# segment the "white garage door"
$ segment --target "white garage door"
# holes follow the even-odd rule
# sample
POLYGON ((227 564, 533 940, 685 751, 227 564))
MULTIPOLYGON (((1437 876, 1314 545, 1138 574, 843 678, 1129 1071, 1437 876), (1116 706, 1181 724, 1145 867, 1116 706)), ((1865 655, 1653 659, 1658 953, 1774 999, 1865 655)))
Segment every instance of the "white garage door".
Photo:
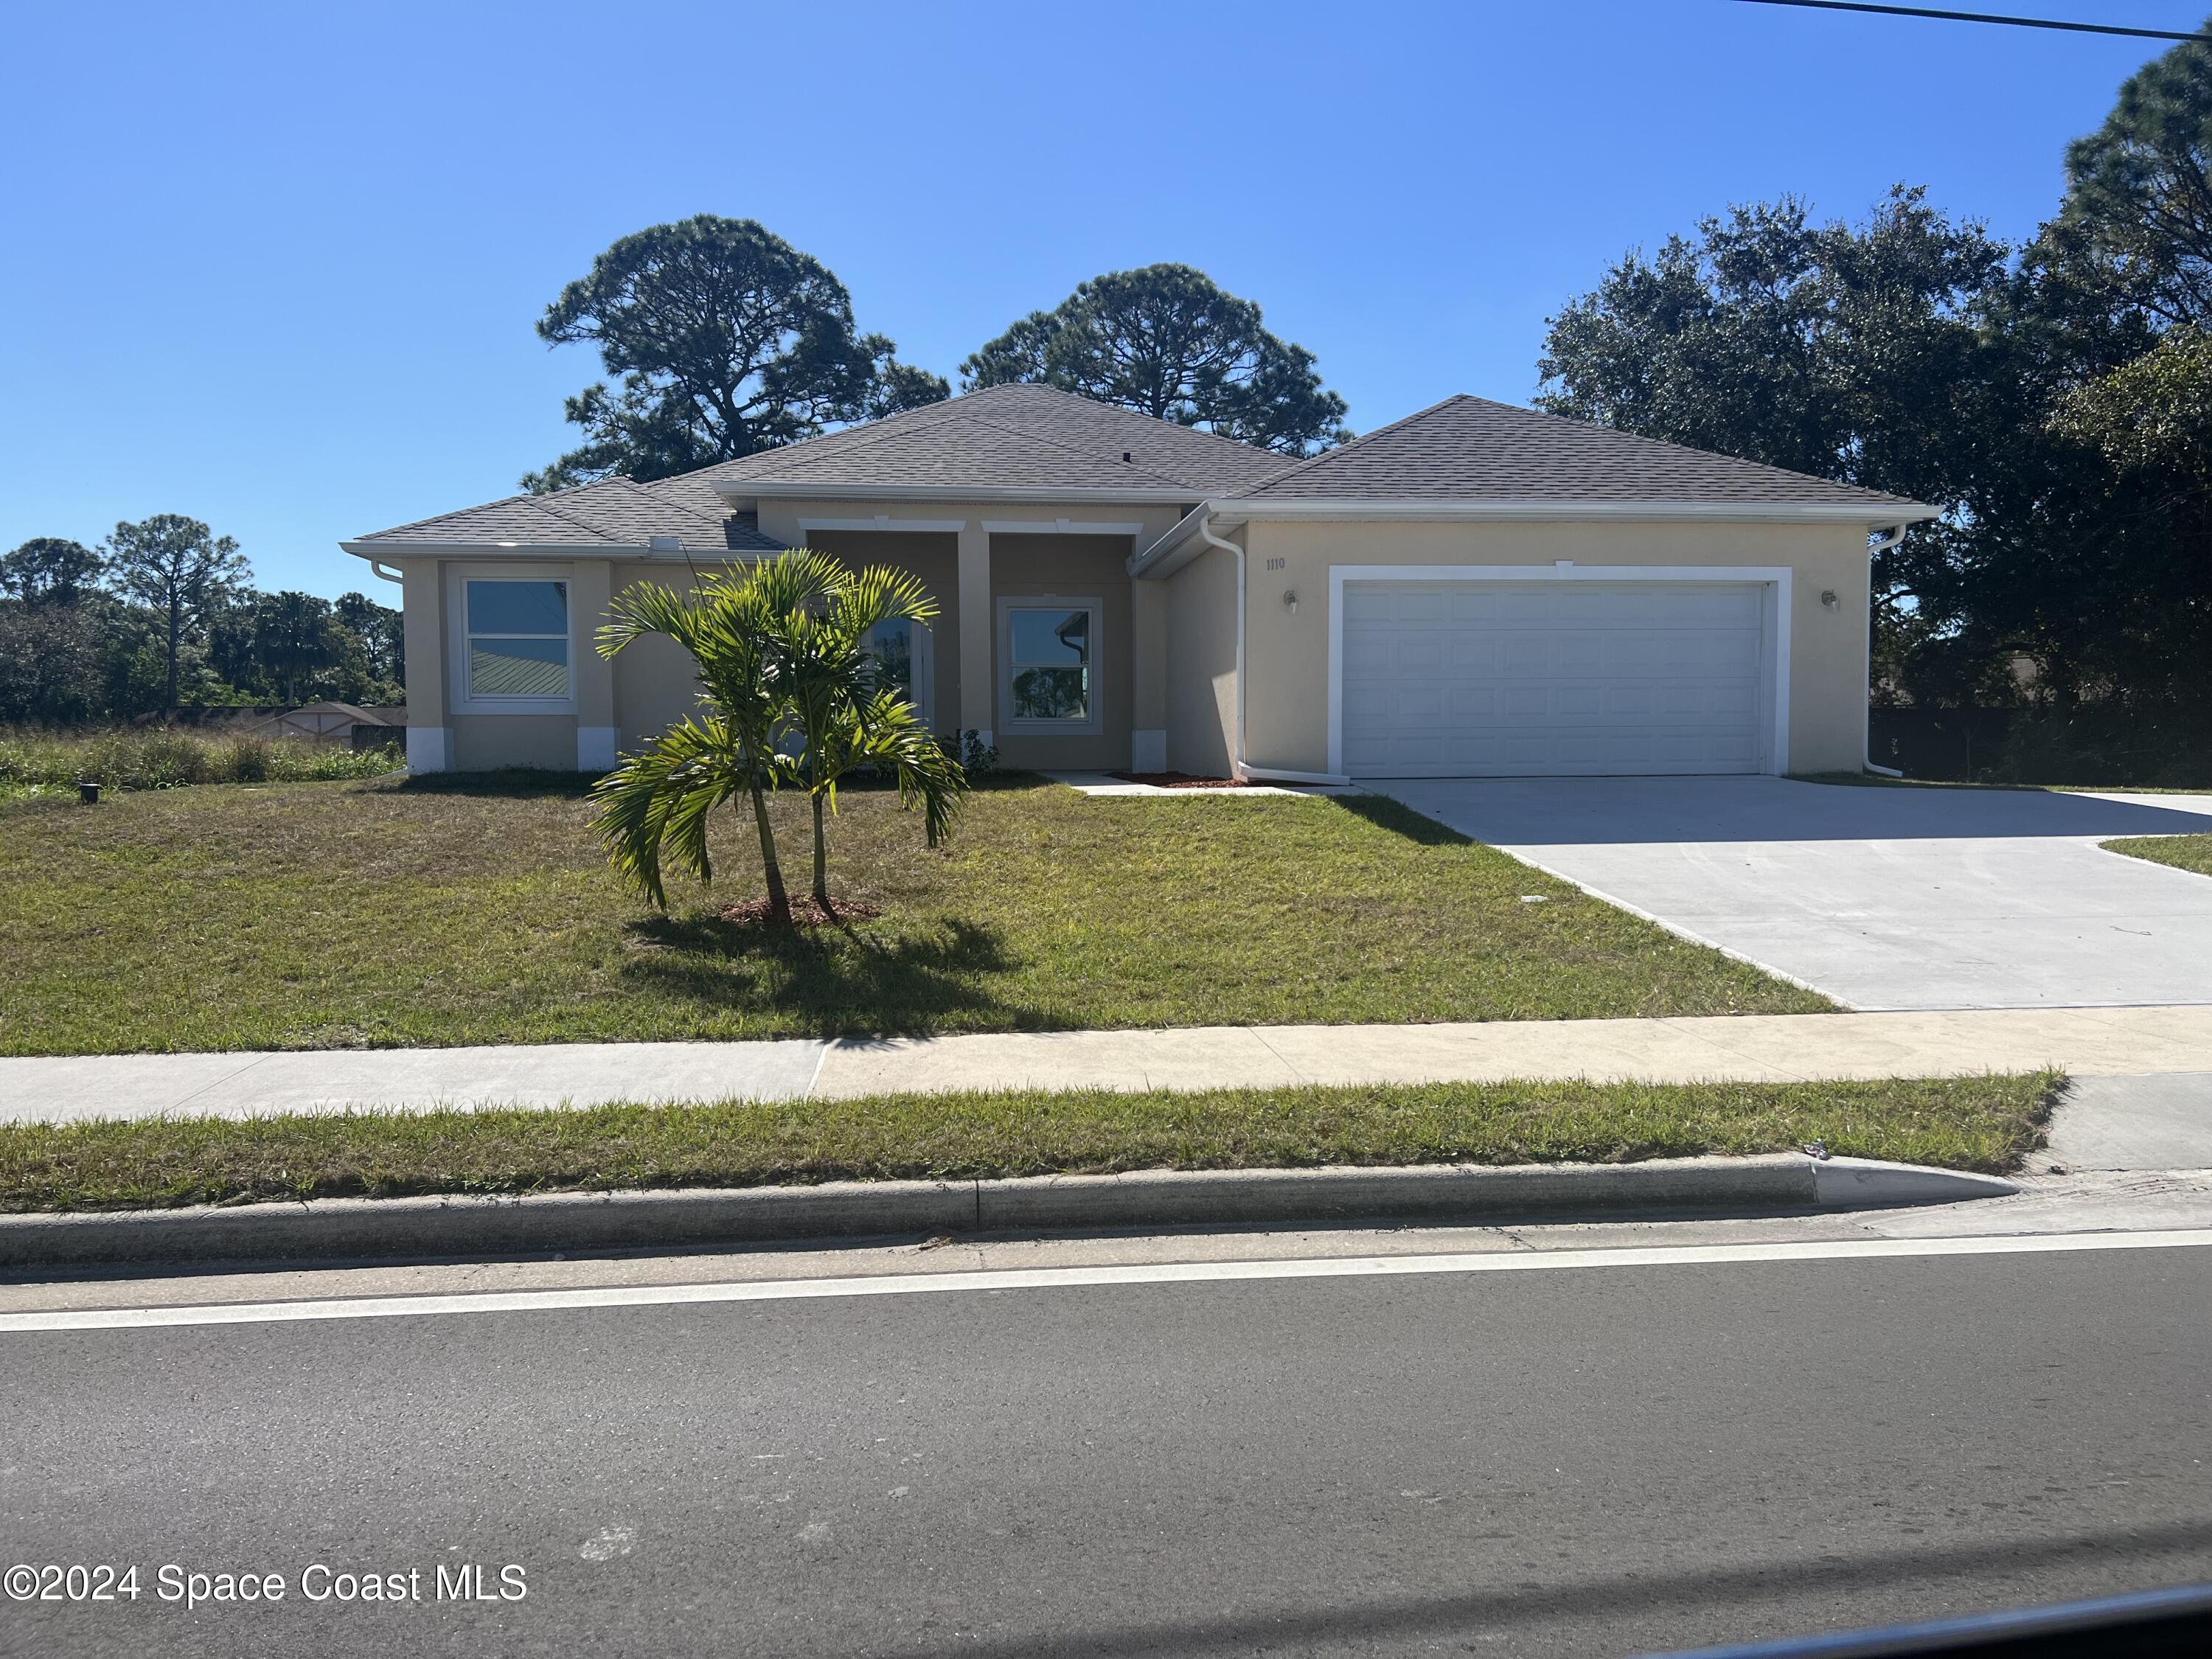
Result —
POLYGON ((1765 585, 1757 583, 1348 580, 1344 586, 1341 769, 1357 777, 1747 773, 1761 771, 1771 708, 1765 585))

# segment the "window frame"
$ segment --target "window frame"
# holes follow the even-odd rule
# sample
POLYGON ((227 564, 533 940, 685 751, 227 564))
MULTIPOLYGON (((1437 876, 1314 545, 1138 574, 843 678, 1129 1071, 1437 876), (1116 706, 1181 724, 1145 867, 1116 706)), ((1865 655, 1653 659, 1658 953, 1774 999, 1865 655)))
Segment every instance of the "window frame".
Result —
POLYGON ((1001 594, 997 600, 998 678, 1000 732, 1018 735, 1095 735, 1103 731, 1104 672, 1104 605, 1097 596, 1066 596, 1047 594, 1001 594), (1013 653, 1013 615, 1018 611, 1072 611, 1079 610, 1088 612, 1089 653, 1084 665, 1089 673, 1086 716, 1080 720, 1018 718, 1014 714, 1014 683, 1017 669, 1013 653))
POLYGON ((453 665, 450 707, 457 713, 474 714, 574 714, 577 705, 578 650, 574 567, 564 564, 517 564, 460 565, 450 568, 448 593, 450 657, 453 665), (560 696, 486 696, 475 693, 471 684, 471 639, 468 614, 469 584, 495 581, 525 583, 559 582, 564 585, 568 625, 566 635, 483 635, 484 638, 563 639, 567 650, 567 692, 560 696))

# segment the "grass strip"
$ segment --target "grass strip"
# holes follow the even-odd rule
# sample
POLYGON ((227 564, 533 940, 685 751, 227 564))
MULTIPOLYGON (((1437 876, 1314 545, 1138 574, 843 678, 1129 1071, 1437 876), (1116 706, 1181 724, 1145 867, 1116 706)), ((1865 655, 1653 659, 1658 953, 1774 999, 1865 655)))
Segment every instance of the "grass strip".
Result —
POLYGON ((2212 834, 2128 837, 2103 842, 2100 845, 2106 850, 2206 875, 2212 875, 2212 834))
POLYGON ((1818 1139, 1837 1153, 1997 1173, 2014 1167, 2036 1146, 2063 1079, 2045 1073, 1933 1079, 1690 1085, 1521 1082, 1133 1093, 1018 1091, 751 1103, 609 1105, 581 1109, 280 1115, 251 1120, 165 1119, 0 1127, 0 1211, 150 1207, 333 1197, 804 1184, 835 1180, 985 1178, 1143 1170, 1628 1161, 1708 1154, 1744 1155, 1792 1149, 1818 1139))

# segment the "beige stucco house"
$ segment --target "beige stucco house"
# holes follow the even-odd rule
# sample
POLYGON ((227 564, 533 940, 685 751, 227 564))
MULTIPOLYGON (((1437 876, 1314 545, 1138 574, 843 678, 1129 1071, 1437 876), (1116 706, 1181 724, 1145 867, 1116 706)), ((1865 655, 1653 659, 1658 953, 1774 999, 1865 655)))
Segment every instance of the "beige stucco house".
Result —
POLYGON ((1865 759, 1870 544, 1936 513, 1896 497, 1460 396, 1304 462, 1035 386, 1004 386, 652 484, 616 479, 551 495, 515 497, 344 543, 404 591, 410 763, 419 771, 523 766, 598 770, 695 706, 688 659, 662 640, 602 659, 592 638, 613 593, 632 582, 691 583, 698 574, 798 544, 915 572, 942 608, 934 625, 894 630, 881 645, 935 730, 977 730, 1016 768, 1158 770, 1326 782, 1368 776, 1856 771, 1865 759))

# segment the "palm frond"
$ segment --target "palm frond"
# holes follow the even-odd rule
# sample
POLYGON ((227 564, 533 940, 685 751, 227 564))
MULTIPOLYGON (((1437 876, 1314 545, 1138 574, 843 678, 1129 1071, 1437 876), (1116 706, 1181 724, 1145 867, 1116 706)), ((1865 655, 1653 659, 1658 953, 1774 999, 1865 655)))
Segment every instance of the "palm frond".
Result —
POLYGON ((616 871, 659 909, 668 908, 662 867, 665 854, 702 880, 712 879, 712 861, 705 834, 708 817, 715 807, 747 788, 753 771, 724 720, 711 716, 701 720, 686 720, 649 742, 641 753, 623 756, 617 767, 593 786, 590 795, 598 805, 593 827, 616 871))
POLYGON ((969 787, 965 771, 922 723, 913 705, 890 692, 884 692, 860 711, 854 762, 872 764, 890 773, 898 787, 902 806, 910 810, 918 805, 923 809, 927 843, 934 848, 950 835, 966 801, 969 787))

